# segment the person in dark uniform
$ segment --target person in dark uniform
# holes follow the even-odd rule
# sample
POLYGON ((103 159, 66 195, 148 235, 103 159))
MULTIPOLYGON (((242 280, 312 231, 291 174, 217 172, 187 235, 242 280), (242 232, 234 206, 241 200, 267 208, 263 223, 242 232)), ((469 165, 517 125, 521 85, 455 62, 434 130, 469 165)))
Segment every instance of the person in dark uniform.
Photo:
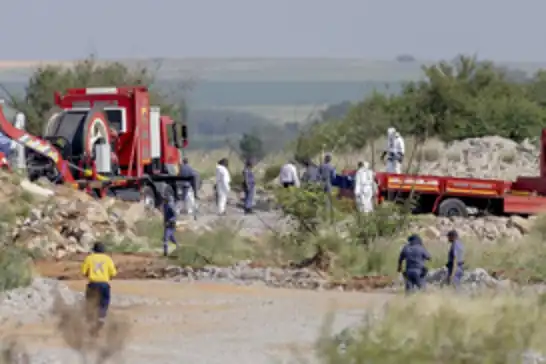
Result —
POLYGON ((176 208, 174 204, 174 200, 172 196, 163 196, 163 217, 164 223, 163 246, 164 256, 168 256, 168 245, 170 241, 175 244, 177 249, 179 246, 175 236, 176 228, 177 215, 176 208))
POLYGON ((448 252, 447 262, 446 265, 447 271, 447 275, 446 284, 452 284, 455 288, 459 288, 464 274, 464 247, 462 243, 459 238, 458 232, 456 230, 452 230, 447 233, 447 238, 450 245, 448 252))
POLYGON ((401 273, 403 264, 405 261, 405 269, 404 274, 406 293, 410 293, 425 288, 425 283, 426 269, 425 262, 431 259, 431 257, 429 253, 423 245, 422 240, 419 235, 415 234, 408 237, 408 243, 403 248, 399 256, 398 265, 398 272, 401 273))
POLYGON ((255 177, 252 169, 253 165, 252 160, 248 159, 246 163, 243 172, 243 181, 244 203, 244 210, 247 215, 253 212, 253 208, 255 191, 255 177))

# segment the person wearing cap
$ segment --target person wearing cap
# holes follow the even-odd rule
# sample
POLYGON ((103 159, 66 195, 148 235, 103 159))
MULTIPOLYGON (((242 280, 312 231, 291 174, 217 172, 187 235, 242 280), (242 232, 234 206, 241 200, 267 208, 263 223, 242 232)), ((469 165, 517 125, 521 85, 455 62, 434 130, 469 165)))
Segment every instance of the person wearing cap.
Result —
POLYGON ((93 317, 98 300, 98 317, 99 322, 96 331, 102 326, 106 317, 110 302, 111 296, 110 280, 117 275, 117 270, 111 257, 105 254, 105 245, 101 242, 96 242, 92 249, 92 253, 85 258, 81 268, 82 274, 87 277, 88 281, 85 295, 88 306, 87 314, 93 317))
POLYGON ((447 275, 446 284, 452 284, 457 288, 459 287, 464 273, 464 248, 462 243, 459 238, 458 232, 456 230, 452 230, 447 233, 447 238, 450 245, 448 252, 448 257, 446 265, 447 271, 447 275))
POLYGON ((426 269, 425 262, 431 259, 431 257, 429 253, 423 245, 422 240, 419 235, 413 234, 408 238, 408 242, 402 249, 399 256, 398 265, 398 273, 402 272, 404 261, 405 263, 405 269, 403 274, 405 281, 405 288, 407 293, 411 293, 417 289, 423 289, 425 285, 425 281, 426 269))
POLYGON ((168 256, 169 242, 175 243, 177 250, 179 246, 175 236, 177 216, 176 206, 175 205, 173 196, 163 196, 163 219, 164 223, 163 244, 163 252, 164 256, 168 256))

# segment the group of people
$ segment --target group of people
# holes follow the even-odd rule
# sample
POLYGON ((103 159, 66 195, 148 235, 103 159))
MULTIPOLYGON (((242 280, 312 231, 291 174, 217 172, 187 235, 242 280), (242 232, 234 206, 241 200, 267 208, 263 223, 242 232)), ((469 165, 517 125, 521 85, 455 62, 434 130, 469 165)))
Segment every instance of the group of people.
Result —
MULTIPOLYGON (((415 234, 409 237, 407 243, 402 249, 399 256, 398 265, 398 272, 403 274, 405 282, 406 292, 410 293, 425 288, 426 278, 428 271, 426 264, 432 257, 425 247, 422 240, 419 235, 415 234)), ((447 238, 450 245, 448 250, 446 267, 447 269, 447 278, 445 283, 452 285, 458 288, 464 273, 464 248, 462 243, 456 230, 452 230, 447 233, 447 238)))

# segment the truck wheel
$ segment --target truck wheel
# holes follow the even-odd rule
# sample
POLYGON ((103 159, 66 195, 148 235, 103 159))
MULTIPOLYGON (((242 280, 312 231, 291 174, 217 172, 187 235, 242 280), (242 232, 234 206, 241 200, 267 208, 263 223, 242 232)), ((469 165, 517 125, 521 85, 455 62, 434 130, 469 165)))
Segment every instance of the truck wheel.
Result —
POLYGON ((156 195, 155 191, 152 187, 147 185, 142 188, 141 193, 141 202, 147 207, 151 209, 155 208, 158 204, 158 198, 156 195))
POLYGON ((440 203, 438 210, 438 216, 450 217, 455 216, 464 217, 468 217, 468 213, 467 208, 464 202, 457 198, 448 198, 440 203))

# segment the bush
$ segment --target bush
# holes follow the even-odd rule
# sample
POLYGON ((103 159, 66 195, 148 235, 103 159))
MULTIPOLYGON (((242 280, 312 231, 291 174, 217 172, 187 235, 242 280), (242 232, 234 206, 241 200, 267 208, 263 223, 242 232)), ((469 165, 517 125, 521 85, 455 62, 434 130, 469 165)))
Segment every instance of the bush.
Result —
POLYGON ((473 297, 442 292, 438 294, 419 294, 412 297, 394 298, 380 311, 367 313, 361 326, 355 331, 348 330, 338 335, 331 335, 331 317, 326 322, 322 336, 316 346, 321 362, 326 364, 379 363, 391 364, 408 363, 431 364, 440 363, 461 364, 510 363, 520 362, 529 349, 545 353, 544 341, 546 337, 546 298, 540 295, 508 293, 502 294, 484 294, 473 297))
POLYGON ((174 264, 181 266, 201 267, 207 265, 224 266, 228 266, 242 260, 259 258, 260 254, 257 251, 252 241, 244 237, 239 234, 240 226, 233 226, 220 222, 217 226, 213 226, 209 231, 199 233, 191 231, 185 231, 183 235, 183 239, 179 239, 181 243, 180 247, 171 254, 170 258, 174 264))
MULTIPOLYGON (((510 71, 499 67, 490 62, 478 60, 472 57, 460 56, 452 62, 443 61, 433 65, 423 67, 424 80, 407 83, 399 94, 393 95, 376 94, 353 106, 346 116, 310 125, 296 142, 296 155, 314 156, 323 149, 340 151, 347 150, 359 150, 378 137, 384 135, 388 127, 393 126, 404 135, 422 137, 437 137, 443 141, 447 141, 490 135, 497 135, 519 141, 527 137, 537 137, 546 121, 546 86, 546 71, 539 71, 534 77, 523 82, 509 77, 510 71)), ((425 157, 435 160, 436 156, 432 154, 425 157)))
MULTIPOLYGON (((99 62, 92 55, 86 59, 78 62, 72 68, 50 65, 38 68, 30 78, 29 82, 25 89, 25 98, 19 98, 15 96, 10 97, 9 102, 14 108, 25 113, 28 120, 27 129, 36 135, 40 135, 43 128, 43 123, 47 121, 46 116, 54 106, 54 91, 63 92, 69 88, 82 87, 127 86, 152 86, 154 82, 154 74, 145 68, 129 68, 118 62, 99 62)), ((162 113, 175 117, 179 116, 177 107, 166 102, 166 98, 151 89, 151 103, 162 106, 162 113)))
POLYGON ((0 291, 4 291, 26 286, 30 284, 32 280, 32 270, 30 264, 30 258, 26 251, 18 249, 14 247, 5 247, 0 249, 0 291))
POLYGON ((332 209, 328 211, 326 203, 327 196, 320 187, 311 185, 307 188, 295 189, 276 189, 276 197, 285 215, 294 220, 295 232, 274 238, 280 242, 283 258, 317 265, 338 277, 359 276, 374 274, 396 274, 396 261, 404 240, 400 239, 400 235, 407 230, 412 218, 407 212, 407 207, 386 203, 377 206, 372 214, 356 214, 351 200, 332 200, 332 209))
POLYGON ((282 165, 276 164, 274 165, 268 165, 265 170, 264 172, 263 179, 264 184, 267 184, 276 180, 279 176, 282 165))

